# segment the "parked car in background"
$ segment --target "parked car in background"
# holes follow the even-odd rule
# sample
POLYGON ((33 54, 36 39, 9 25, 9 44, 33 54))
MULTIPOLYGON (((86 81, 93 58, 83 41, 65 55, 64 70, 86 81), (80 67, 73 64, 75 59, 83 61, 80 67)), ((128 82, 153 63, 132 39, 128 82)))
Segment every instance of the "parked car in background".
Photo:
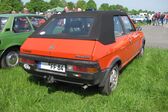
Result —
POLYGON ((58 81, 77 84, 82 85, 84 89, 90 86, 97 85, 102 93, 109 95, 117 86, 118 79, 120 70, 129 63, 132 59, 138 55, 143 55, 144 51, 145 41, 143 32, 138 29, 137 30, 130 19, 126 13, 118 11, 90 11, 86 12, 77 12, 65 13, 58 15, 54 16, 41 27, 30 36, 24 43, 21 48, 20 55, 20 63, 24 70, 31 74, 32 76, 37 77, 43 78, 50 82, 58 81))
POLYGON ((144 17, 146 16, 136 15, 130 15, 129 17, 134 21, 137 23, 140 22, 146 22, 148 20, 144 17))
POLYGON ((19 57, 18 55, 20 47, 28 36, 44 23, 46 21, 44 17, 32 14, 0 14, 0 67, 4 68, 7 67, 13 67, 17 65, 19 61, 19 57))

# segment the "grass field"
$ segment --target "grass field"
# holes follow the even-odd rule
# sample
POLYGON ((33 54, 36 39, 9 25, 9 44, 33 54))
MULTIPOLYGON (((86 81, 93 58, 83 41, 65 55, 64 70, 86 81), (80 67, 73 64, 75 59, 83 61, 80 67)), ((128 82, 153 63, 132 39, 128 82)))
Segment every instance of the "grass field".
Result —
POLYGON ((0 112, 136 112, 168 112, 168 50, 153 49, 147 48, 145 54, 143 58, 137 58, 124 69, 120 76, 119 85, 116 90, 109 96, 103 96, 99 93, 95 87, 88 88, 86 91, 77 86, 68 84, 55 84, 53 85, 39 84, 35 81, 26 73, 20 68, 8 69, 4 70, 0 69, 0 112))

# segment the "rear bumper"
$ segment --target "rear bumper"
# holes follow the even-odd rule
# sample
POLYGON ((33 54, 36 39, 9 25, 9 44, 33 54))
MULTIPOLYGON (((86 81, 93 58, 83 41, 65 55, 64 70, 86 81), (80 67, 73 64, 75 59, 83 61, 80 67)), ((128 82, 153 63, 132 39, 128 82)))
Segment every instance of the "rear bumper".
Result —
MULTIPOLYGON (((99 85, 102 81, 103 80, 105 75, 107 71, 108 70, 103 71, 99 70, 99 72, 93 74, 77 72, 66 71, 65 73, 62 73, 50 71, 39 69, 37 64, 29 64, 30 68, 30 70, 25 69, 24 66, 25 63, 20 63, 20 64, 26 72, 30 73, 31 74, 39 77, 46 78, 50 76, 52 76, 56 82, 57 81, 71 83, 81 85, 87 84, 88 85, 99 85)), ((94 62, 84 61, 80 61, 64 59, 60 59, 45 57, 25 55, 24 53, 24 55, 20 55, 21 58, 31 59, 37 61, 50 62, 60 64, 72 64, 85 66, 94 67, 98 67, 98 63, 94 62)))

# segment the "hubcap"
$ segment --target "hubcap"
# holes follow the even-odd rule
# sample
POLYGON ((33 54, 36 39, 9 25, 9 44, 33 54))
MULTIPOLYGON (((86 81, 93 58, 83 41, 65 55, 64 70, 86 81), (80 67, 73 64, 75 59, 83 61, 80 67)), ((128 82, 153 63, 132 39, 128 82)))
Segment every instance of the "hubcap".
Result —
POLYGON ((112 72, 111 70, 110 79, 110 86, 111 90, 114 90, 117 86, 118 80, 118 76, 119 72, 117 68, 113 68, 112 72))
POLYGON ((13 67, 17 65, 19 61, 19 58, 18 53, 17 53, 13 51, 12 51, 8 53, 6 57, 6 62, 9 67, 13 67))

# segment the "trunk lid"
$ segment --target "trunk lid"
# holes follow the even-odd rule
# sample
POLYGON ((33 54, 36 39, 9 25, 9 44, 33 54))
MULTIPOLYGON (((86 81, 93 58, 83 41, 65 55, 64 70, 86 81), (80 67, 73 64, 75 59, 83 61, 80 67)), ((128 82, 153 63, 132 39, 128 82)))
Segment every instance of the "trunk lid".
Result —
POLYGON ((36 55, 41 56, 53 57, 60 58, 74 59, 83 60, 92 60, 92 54, 95 44, 96 41, 90 40, 83 40, 65 39, 60 39, 42 38, 28 38, 24 43, 21 48, 21 53, 28 54, 36 55))

